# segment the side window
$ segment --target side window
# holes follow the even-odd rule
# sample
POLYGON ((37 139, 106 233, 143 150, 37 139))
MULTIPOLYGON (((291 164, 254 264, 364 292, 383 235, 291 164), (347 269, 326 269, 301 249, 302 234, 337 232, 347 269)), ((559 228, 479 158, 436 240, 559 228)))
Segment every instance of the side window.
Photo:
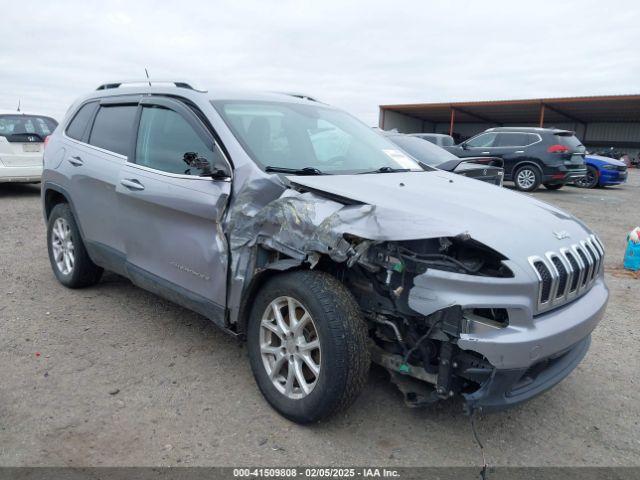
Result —
POLYGON ((84 134, 88 123, 91 119, 96 105, 96 102, 84 104, 76 114, 66 129, 66 135, 71 138, 81 141, 84 134))
POLYGON ((207 169, 226 163, 218 149, 212 145, 207 145, 182 116, 174 111, 161 107, 144 107, 141 116, 136 148, 135 163, 143 166, 170 173, 199 176, 207 173, 207 169))
POLYGON ((497 133, 485 133, 471 139, 466 142, 466 145, 470 147, 490 147, 494 145, 494 141, 496 137, 497 133))
POLYGON ((116 106, 101 106, 96 116, 91 132, 89 140, 89 144, 123 155, 127 155, 130 148, 131 141, 134 133, 133 130, 137 105, 118 105, 116 106))
POLYGON ((499 133, 495 142, 493 146, 504 147, 522 147, 527 145, 531 143, 529 139, 529 134, 525 133, 508 133, 499 133))
POLYGON ((540 141, 540 137, 536 134, 527 134, 528 140, 527 145, 530 145, 539 141, 540 141))

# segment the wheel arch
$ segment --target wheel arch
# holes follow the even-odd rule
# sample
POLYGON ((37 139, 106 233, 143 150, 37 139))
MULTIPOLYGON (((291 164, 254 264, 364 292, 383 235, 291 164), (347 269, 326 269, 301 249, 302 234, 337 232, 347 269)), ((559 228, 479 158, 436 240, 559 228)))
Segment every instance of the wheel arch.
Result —
POLYGON ((52 211, 55 206, 61 203, 65 203, 69 205, 79 231, 81 238, 84 243, 85 237, 84 232, 72 200, 68 191, 62 187, 54 183, 48 182, 44 182, 42 189, 43 211, 45 222, 47 222, 52 211))
POLYGON ((254 297, 264 285, 273 278, 283 273, 298 270, 306 270, 310 269, 301 262, 296 265, 295 262, 288 262, 292 259, 283 259, 267 264, 258 271, 251 279, 248 285, 245 289, 242 295, 235 325, 236 334, 245 337, 254 297))
POLYGON ((512 178, 515 178, 515 174, 519 168, 529 165, 535 167, 538 171, 542 178, 544 174, 543 171, 542 167, 535 162, 536 161, 528 160, 523 160, 514 165, 514 166, 512 170, 512 178))

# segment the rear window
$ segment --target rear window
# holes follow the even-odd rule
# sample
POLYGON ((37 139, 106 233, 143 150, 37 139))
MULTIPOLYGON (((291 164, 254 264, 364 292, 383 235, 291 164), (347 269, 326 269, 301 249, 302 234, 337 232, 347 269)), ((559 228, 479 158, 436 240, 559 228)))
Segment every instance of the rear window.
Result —
POLYGON ((9 115, 0 115, 0 135, 6 138, 10 141, 26 142, 43 141, 45 137, 53 133, 58 123, 50 117, 18 114, 11 114, 9 115))
POLYGON ((134 123, 137 107, 137 105, 119 105, 117 106, 101 106, 96 116, 91 132, 89 140, 90 144, 103 149, 123 155, 128 155, 134 133, 134 123))
POLYGON ((555 134, 554 137, 555 142, 573 149, 574 148, 582 147, 582 144, 578 138, 572 133, 564 133, 560 134, 555 134))
POLYGON ((66 133, 68 137, 78 140, 82 140, 87 127, 92 117, 97 104, 96 102, 90 102, 92 103, 85 104, 77 113, 67 128, 66 133))

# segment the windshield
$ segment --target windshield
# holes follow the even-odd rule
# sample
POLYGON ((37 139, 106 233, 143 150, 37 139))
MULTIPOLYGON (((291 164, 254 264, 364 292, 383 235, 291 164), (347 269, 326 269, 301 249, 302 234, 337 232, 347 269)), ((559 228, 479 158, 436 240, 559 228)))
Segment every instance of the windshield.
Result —
POLYGON ((406 155, 394 144, 347 113, 320 105, 301 104, 282 102, 215 101, 211 102, 247 152, 261 168, 274 167, 293 169, 313 168, 323 173, 337 174, 360 173, 384 168, 395 169, 423 170, 417 162, 406 155))
POLYGON ((459 159, 456 156, 436 145, 422 138, 405 135, 389 135, 387 138, 396 144, 417 160, 432 166, 437 166, 447 161, 459 159))
POLYGON ((16 136, 21 136, 36 135, 42 141, 56 129, 57 122, 49 117, 17 114, 0 115, 0 135, 9 138, 16 136))

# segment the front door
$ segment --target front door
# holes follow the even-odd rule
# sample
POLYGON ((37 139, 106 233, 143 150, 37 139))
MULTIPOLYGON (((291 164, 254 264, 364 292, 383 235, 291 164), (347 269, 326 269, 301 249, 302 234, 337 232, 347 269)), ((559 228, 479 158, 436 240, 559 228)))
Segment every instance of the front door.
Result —
POLYGON ((494 132, 486 132, 478 135, 464 142, 464 148, 461 152, 457 152, 456 155, 463 157, 486 157, 493 156, 493 147, 497 134, 494 132))
POLYGON ((137 284, 196 311, 219 323, 223 324, 226 293, 227 259, 227 243, 221 227, 221 220, 225 210, 230 191, 230 179, 213 180, 210 176, 204 176, 207 162, 213 167, 223 166, 227 172, 232 171, 210 133, 189 108, 177 100, 158 98, 140 101, 139 118, 134 152, 130 161, 123 165, 117 187, 120 216, 120 229, 125 239, 126 268, 131 279, 137 284))

